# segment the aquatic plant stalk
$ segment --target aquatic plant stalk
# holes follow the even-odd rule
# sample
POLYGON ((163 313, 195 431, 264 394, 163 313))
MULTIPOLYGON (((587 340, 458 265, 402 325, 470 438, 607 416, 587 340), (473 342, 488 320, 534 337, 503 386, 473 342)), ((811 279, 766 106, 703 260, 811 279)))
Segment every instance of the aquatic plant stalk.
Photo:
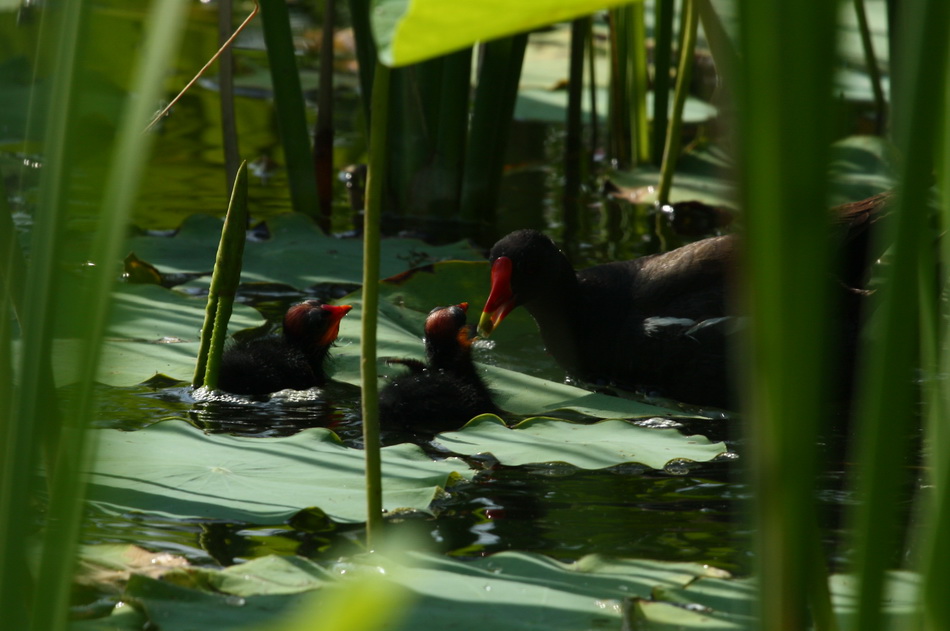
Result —
POLYGON ((583 18, 572 21, 569 68, 568 99, 565 138, 564 165, 564 185, 562 197, 565 231, 568 235, 572 232, 571 227, 576 224, 581 183, 584 174, 586 161, 582 155, 583 126, 582 113, 584 57, 586 38, 590 30, 590 18, 583 18))
POLYGON ((648 82, 648 62, 644 2, 631 4, 626 7, 629 12, 628 26, 630 34, 630 43, 628 51, 630 76, 630 96, 629 103, 632 134, 632 155, 638 164, 647 164, 651 158, 649 116, 647 108, 648 82))
POLYGON ((364 254, 363 263, 361 352, 360 356, 362 411, 367 493, 367 546, 372 550, 380 542, 382 535, 382 494, 377 371, 376 361, 377 315, 379 301, 380 237, 380 221, 383 183, 385 179, 390 80, 391 70, 380 62, 374 73, 372 112, 373 127, 370 136, 370 151, 366 190, 366 206, 364 220, 364 254))
POLYGON ((655 5, 654 36, 654 77, 653 81, 654 95, 652 142, 653 161, 658 167, 662 162, 666 136, 668 129, 668 116, 672 61, 674 9, 674 0, 656 0, 655 5))
POLYGON ((295 50, 289 22, 289 14, 285 0, 260 0, 264 39, 266 44, 274 94, 274 99, 279 131, 285 159, 292 204, 295 211, 316 217, 319 206, 309 131, 307 126, 302 89, 295 57, 295 50))
POLYGON ((192 78, 167 105, 154 115, 149 123, 145 128, 145 131, 150 131, 161 120, 168 114, 177 103, 190 89, 204 73, 209 68, 222 56, 239 34, 259 12, 259 5, 255 2, 255 7, 238 28, 224 41, 216 52, 192 78))
POLYGON ((867 17, 864 0, 852 0, 858 24, 866 66, 870 80, 877 114, 877 130, 880 134, 883 130, 886 118, 887 105, 883 90, 880 68, 876 57, 867 17))
POLYGON ((215 264, 207 298, 204 322, 202 326, 195 372, 192 386, 216 389, 221 359, 227 335, 227 329, 237 288, 240 280, 248 219, 247 188, 247 164, 245 160, 240 165, 233 186, 230 201, 217 251, 215 264))
MULTIPOLYGON (((33 629, 31 607, 38 597, 38 577, 28 570, 24 548, 29 533, 27 516, 33 514, 32 500, 38 491, 35 476, 40 467, 40 453, 43 448, 48 461, 53 460, 59 431, 59 420, 49 371, 57 293, 56 283, 66 202, 69 114, 78 90, 76 54, 84 3, 77 1, 66 6, 57 14, 55 23, 46 30, 54 70, 46 125, 45 166, 31 240, 31 257, 25 285, 31 290, 23 293, 22 310, 19 314, 21 350, 17 363, 19 384, 14 388, 10 415, 5 423, 0 466, 0 544, 7 555, 0 565, 0 610, 5 611, 4 626, 10 629, 33 629)), ((51 590, 52 606, 60 617, 64 617, 65 576, 51 578, 42 588, 51 590)), ((54 551, 41 549, 40 559, 54 551)))
POLYGON ((657 202, 661 204, 668 203, 676 164, 680 154, 682 119, 690 83, 698 25, 698 16, 695 0, 684 0, 684 9, 683 28, 672 115, 669 120, 669 128, 666 134, 660 177, 657 194, 657 202))
POLYGON ((314 133, 313 157, 319 206, 317 217, 317 223, 325 233, 331 232, 334 171, 333 83, 334 73, 334 31, 336 20, 336 0, 325 0, 322 29, 319 68, 318 107, 314 133))
POLYGON ((600 122, 598 115, 598 88, 596 78, 596 58, 597 48, 595 42, 594 22, 592 18, 588 23, 589 28, 586 39, 587 45, 586 55, 588 80, 589 106, 590 145, 591 149, 588 158, 590 167, 593 168, 595 155, 598 149, 600 140, 599 136, 600 122))
POLYGON ((92 247, 81 254, 91 263, 77 281, 82 285, 82 301, 67 304, 58 286, 67 267, 62 243, 72 183, 76 177, 74 152, 97 139, 78 121, 75 105, 81 92, 94 95, 93 89, 84 79, 82 27, 93 29, 97 23, 82 1, 67 3, 50 15, 58 26, 48 32, 56 35, 47 42, 54 55, 44 152, 45 163, 39 203, 33 224, 31 254, 26 277, 31 290, 25 294, 21 324, 20 382, 15 389, 10 426, 19 428, 5 436, 0 513, 0 540, 5 551, 13 551, 0 568, 0 604, 5 612, 3 628, 58 630, 66 625, 85 479, 78 472, 87 465, 90 452, 85 429, 94 411, 93 388, 115 275, 113 263, 117 261, 151 137, 140 133, 158 95, 171 53, 176 48, 186 4, 182 1, 153 3, 137 68, 130 75, 135 79, 120 117, 111 153, 106 181, 84 182, 88 190, 102 193, 92 247), (34 562, 28 567, 21 552, 29 538, 22 528, 32 522, 41 442, 45 447, 48 500, 34 562), (49 360, 55 347, 57 361, 73 366, 75 399, 61 415, 57 409, 49 360), (57 335, 56 312, 67 310, 76 329, 85 333, 68 351, 53 341, 57 335))
POLYGON ((377 52, 371 29, 370 16, 370 0, 349 0, 350 21, 354 34, 359 74, 361 101, 367 128, 371 127, 370 113, 372 93, 377 52))
MULTIPOLYGON (((857 444, 858 477, 856 486, 859 502, 852 515, 855 567, 860 576, 856 628, 873 630, 883 628, 879 613, 883 598, 884 574, 896 545, 899 525, 892 509, 899 497, 902 470, 915 396, 912 377, 919 350, 917 332, 919 305, 917 286, 919 249, 933 247, 935 236, 931 229, 927 201, 934 163, 933 129, 940 127, 944 89, 933 77, 945 77, 950 6, 938 0, 921 1, 900 6, 897 65, 893 72, 891 122, 894 141, 903 159, 898 165, 899 185, 895 211, 884 236, 890 248, 889 263, 884 269, 881 289, 874 295, 878 302, 860 382, 861 397, 857 417, 862 422, 857 444)), ((928 611, 945 611, 945 586, 924 585, 925 607, 928 611), (935 600, 935 588, 944 594, 935 600)), ((931 563, 947 561, 925 560, 925 568, 931 563)))
POLYGON ((629 68, 628 60, 629 32, 626 19, 628 14, 622 7, 609 10, 610 64, 610 79, 607 122, 608 134, 608 155, 615 165, 622 168, 631 163, 631 132, 629 127, 631 120, 629 116, 630 109, 629 100, 630 93, 628 72, 629 68))
POLYGON ((218 37, 220 49, 218 75, 220 106, 222 125, 222 140, 225 165, 226 187, 230 187, 235 180, 240 163, 240 154, 236 120, 234 96, 234 57, 232 48, 228 45, 233 37, 232 18, 233 0, 219 0, 218 7, 218 37))
POLYGON ((737 95, 740 204, 745 213, 740 304, 750 318, 741 349, 742 389, 751 480, 756 499, 750 507, 759 581, 758 629, 797 631, 809 627, 813 613, 827 612, 827 590, 818 589, 814 562, 820 546, 813 484, 817 465, 816 434, 828 414, 827 389, 831 367, 825 362, 829 340, 828 267, 830 260, 826 195, 826 165, 832 125, 829 115, 836 16, 834 3, 765 3, 754 0, 739 1, 741 55, 736 77, 740 82, 737 95))
POLYGON ((485 234, 494 224, 506 151, 528 37, 528 34, 517 34, 483 44, 477 87, 474 98, 465 157, 465 171, 462 184, 460 215, 463 221, 476 226, 478 234, 485 234))
MULTIPOLYGON (((928 422, 926 435, 932 494, 925 500, 923 542, 918 553, 918 567, 923 575, 924 587, 921 595, 922 627, 930 631, 950 628, 950 600, 945 596, 950 585, 950 566, 944 560, 950 557, 950 539, 946 535, 950 530, 950 459, 942 446, 950 444, 950 389, 944 382, 942 375, 950 374, 950 328, 946 302, 938 299, 932 323, 935 339, 931 343, 935 356, 929 381, 928 422)), ((945 234, 950 224, 950 117, 946 105, 950 100, 950 81, 944 81, 943 131, 937 171, 941 200, 938 232, 945 234)), ((950 239, 940 238, 938 256, 944 267, 950 259, 950 239)), ((950 277, 945 271, 931 289, 947 291, 950 286, 950 277)), ((950 73, 949 64, 944 71, 945 75, 950 73)))

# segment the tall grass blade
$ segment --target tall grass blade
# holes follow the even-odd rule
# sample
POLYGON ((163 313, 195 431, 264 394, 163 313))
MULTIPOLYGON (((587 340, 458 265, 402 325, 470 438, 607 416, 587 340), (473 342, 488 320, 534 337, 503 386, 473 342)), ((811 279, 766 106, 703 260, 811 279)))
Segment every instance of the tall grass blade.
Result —
MULTIPOLYGON (((892 82, 892 129, 895 143, 903 159, 899 165, 899 194, 894 217, 885 236, 891 248, 871 332, 861 383, 862 389, 858 418, 863 426, 857 446, 859 504, 853 514, 855 537, 855 566, 861 578, 856 628, 872 630, 882 628, 879 612, 883 594, 884 575, 894 551, 900 525, 892 509, 898 499, 902 481, 901 470, 914 412, 915 389, 912 382, 918 351, 918 298, 919 249, 933 247, 934 234, 930 229, 927 200, 934 164, 933 128, 938 128, 945 88, 932 80, 932 76, 945 77, 950 6, 943 2, 931 0, 901 5, 897 37, 900 48, 892 82)), ((935 586, 927 585, 924 593, 935 586)))
POLYGON ((372 550, 382 539, 382 494, 378 396, 376 357, 378 294, 380 259, 380 221, 383 183, 386 175, 387 139, 391 69, 380 63, 374 73, 372 112, 373 128, 370 135, 370 151, 366 190, 366 204, 364 224, 363 295, 360 367, 364 448, 366 465, 367 505, 367 546, 372 550))
MULTIPOLYGON (((31 258, 25 285, 31 289, 23 294, 22 310, 19 314, 21 346, 17 363, 19 382, 13 393, 12 408, 2 446, 0 487, 0 544, 5 552, 4 562, 0 564, 0 611, 5 612, 5 628, 32 629, 29 611, 37 595, 36 575, 28 571, 24 548, 28 533, 29 516, 35 515, 32 500, 38 490, 35 477, 40 467, 40 443, 45 443, 47 457, 58 433, 55 402, 49 369, 54 323, 57 269, 62 238, 61 230, 66 209, 67 137, 70 121, 70 112, 78 91, 76 54, 84 3, 76 1, 47 16, 46 43, 52 53, 53 81, 47 109, 45 163, 40 195, 31 237, 31 258)), ((54 600, 59 601, 60 580, 51 584, 54 600)))
POLYGON ((267 49, 273 88, 277 120, 286 163, 291 200, 294 210, 315 217, 318 211, 318 200, 309 132, 307 127, 302 90, 295 58, 295 50, 290 28, 288 10, 285 0, 260 0, 264 39, 267 49))
POLYGON ((816 434, 819 422, 828 416, 825 386, 830 377, 827 355, 829 245, 825 179, 831 124, 827 113, 830 102, 836 11, 833 3, 764 3, 752 0, 738 2, 741 36, 738 132, 740 199, 747 225, 743 243, 741 300, 743 309, 751 316, 743 350, 744 401, 752 481, 756 499, 751 507, 760 582, 759 629, 798 631, 809 627, 809 599, 817 613, 828 609, 815 588, 816 513, 813 484, 816 467, 816 434))
MULTIPOLYGON (((25 603, 30 609, 29 629, 65 629, 84 483, 78 473, 88 456, 85 430, 94 409, 93 388, 114 279, 112 262, 118 260, 128 219, 144 166, 150 136, 140 133, 157 100, 170 55, 177 45, 186 2, 180 1, 155 3, 145 23, 149 26, 135 72, 131 94, 121 115, 111 154, 107 179, 101 185, 103 196, 94 239, 86 257, 94 263, 83 276, 83 301, 79 304, 59 304, 64 298, 55 290, 62 273, 58 264, 64 255, 60 247, 71 180, 74 176, 71 151, 89 141, 88 132, 76 123, 73 105, 79 91, 89 89, 81 79, 82 45, 80 25, 91 19, 83 2, 68 3, 61 13, 54 86, 46 132, 46 167, 33 235, 28 281, 32 285, 24 306, 21 358, 21 382, 15 400, 14 415, 19 426, 33 430, 18 432, 12 443, 23 450, 21 456, 12 459, 16 474, 32 478, 36 472, 37 439, 46 442, 49 499, 36 571, 36 590, 32 603, 25 599, 12 607, 14 620, 25 603), (75 367, 75 399, 58 428, 48 360, 53 346, 55 312, 69 308, 71 320, 84 335, 74 353, 57 357, 75 367)), ((36 489, 27 481, 16 498, 4 491, 3 525, 8 526, 12 516, 8 509, 36 489)), ((4 568, 3 598, 23 596, 21 589, 5 581, 11 578, 4 568)), ((4 527, 4 544, 22 547, 25 537, 16 538, 16 529, 4 527)), ((15 521, 24 522, 32 509, 22 502, 15 521)), ((28 582, 15 562, 19 584, 28 582)))

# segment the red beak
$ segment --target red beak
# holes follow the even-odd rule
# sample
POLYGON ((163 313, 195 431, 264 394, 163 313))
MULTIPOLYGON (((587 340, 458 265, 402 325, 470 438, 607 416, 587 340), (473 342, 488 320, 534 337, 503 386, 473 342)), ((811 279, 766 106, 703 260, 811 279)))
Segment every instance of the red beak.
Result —
POLYGON ((328 346, 338 337, 340 322, 345 315, 352 309, 351 305, 322 305, 321 308, 329 314, 329 322, 327 330, 321 338, 317 341, 318 346, 328 346))
POLYGON ((496 327, 516 305, 511 286, 512 261, 507 257, 500 257, 492 264, 491 277, 491 291, 480 318, 478 326, 479 334, 487 338, 496 327))

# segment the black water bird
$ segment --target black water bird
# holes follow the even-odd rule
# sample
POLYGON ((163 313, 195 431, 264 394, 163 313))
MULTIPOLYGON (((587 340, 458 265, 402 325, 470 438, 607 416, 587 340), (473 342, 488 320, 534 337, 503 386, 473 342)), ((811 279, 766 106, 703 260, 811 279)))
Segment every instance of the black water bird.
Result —
POLYGON ((390 363, 407 366, 410 372, 394 378, 379 394, 381 427, 432 433, 457 429, 479 414, 501 412, 494 403, 489 389, 477 371, 472 359, 471 348, 473 339, 470 328, 466 323, 467 302, 456 305, 432 309, 426 320, 425 335, 426 362, 409 359, 390 360, 390 363))
MULTIPOLYGON (((565 255, 550 238, 534 230, 519 230, 500 239, 490 251, 491 290, 479 323, 479 333, 486 338, 514 307, 524 306, 536 322, 547 351, 570 374, 590 383, 650 392, 691 404, 726 407, 735 405, 729 355, 729 335, 744 323, 730 306, 730 285, 738 253, 738 236, 728 235, 704 239, 670 251, 621 262, 613 262, 576 271, 565 255)), ((841 265, 836 280, 839 296, 843 354, 853 353, 863 286, 868 267, 869 227, 880 217, 891 196, 886 193, 833 209, 841 265)))

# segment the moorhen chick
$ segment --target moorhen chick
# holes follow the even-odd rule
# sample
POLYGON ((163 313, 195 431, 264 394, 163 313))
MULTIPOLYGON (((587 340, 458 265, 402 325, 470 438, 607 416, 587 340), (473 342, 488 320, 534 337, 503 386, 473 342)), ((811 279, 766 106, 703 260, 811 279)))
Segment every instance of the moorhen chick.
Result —
POLYGON ((388 363, 407 365, 411 372, 394 378, 381 392, 379 398, 380 426, 391 429, 405 429, 426 433, 434 433, 457 429, 476 416, 485 413, 499 414, 500 410, 494 403, 489 389, 478 373, 471 357, 472 335, 466 321, 467 302, 451 306, 434 308, 426 318, 424 339, 427 363, 411 359, 395 359, 388 363))
MULTIPOLYGON (((728 408, 735 404, 730 377, 727 337, 742 323, 729 310, 727 286, 737 257, 737 235, 713 236, 667 252, 575 271, 565 254, 546 236, 534 230, 520 230, 503 237, 490 249, 491 290, 477 329, 486 338, 511 310, 522 304, 535 320, 547 350, 567 372, 587 382, 649 391, 687 403, 728 408)), ((867 265, 868 230, 890 198, 887 193, 834 209, 843 262, 837 283, 841 288, 843 332, 848 338, 856 336, 860 290, 867 265)), ((844 342, 849 353, 853 344, 844 342)))
POLYGON ((304 390, 312 387, 325 385, 328 380, 324 365, 330 347, 339 333, 340 321, 352 308, 348 305, 337 306, 325 304, 318 300, 308 300, 288 308, 283 320, 283 336, 273 335, 248 341, 236 342, 226 348, 222 356, 217 388, 234 394, 263 395, 285 389, 304 390))

